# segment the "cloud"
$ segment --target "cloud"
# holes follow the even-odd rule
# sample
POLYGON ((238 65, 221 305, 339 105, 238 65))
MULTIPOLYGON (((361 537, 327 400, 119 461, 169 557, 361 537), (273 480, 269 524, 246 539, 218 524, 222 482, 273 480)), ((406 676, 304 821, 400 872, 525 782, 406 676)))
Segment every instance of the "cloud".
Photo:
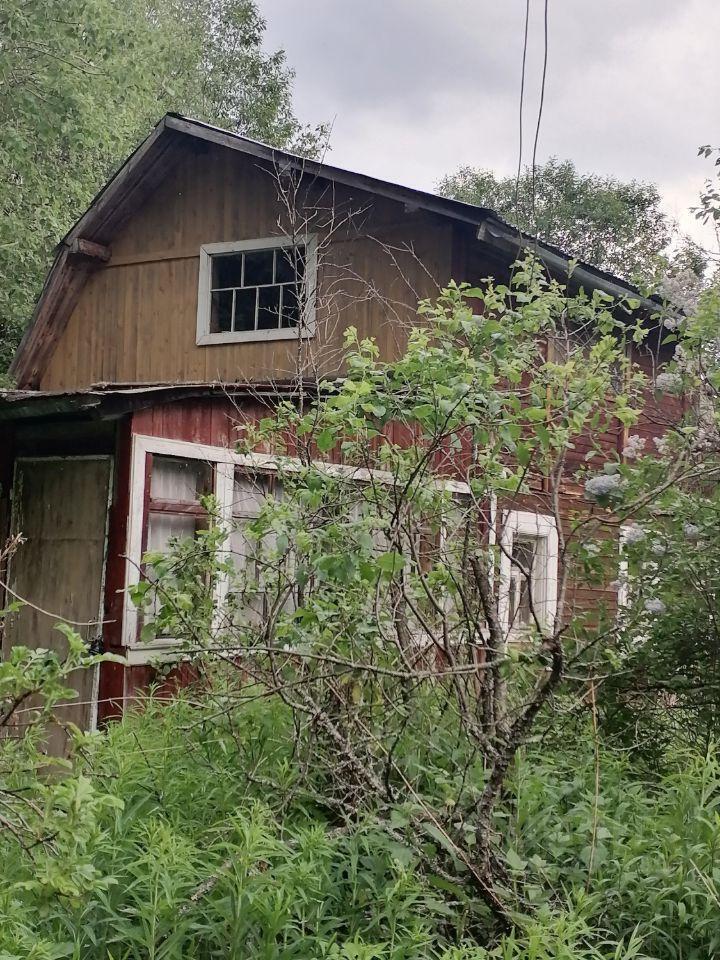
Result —
MULTIPOLYGON (((295 107, 303 120, 334 120, 331 162, 430 190, 444 174, 463 164, 481 165, 505 174, 514 171, 518 157, 518 105, 525 3, 520 0, 366 0, 360 3, 336 0, 259 0, 268 25, 267 46, 284 47, 297 73, 295 107)), ((720 73, 716 68, 716 45, 720 30, 720 5, 714 0, 549 0, 549 49, 547 86, 538 157, 571 157, 582 170, 657 182, 676 216, 681 214, 685 228, 698 229, 688 212, 710 167, 695 157, 699 143, 719 141, 720 73)), ((525 145, 531 145, 537 113, 542 55, 542 0, 531 0, 525 107, 525 145)))

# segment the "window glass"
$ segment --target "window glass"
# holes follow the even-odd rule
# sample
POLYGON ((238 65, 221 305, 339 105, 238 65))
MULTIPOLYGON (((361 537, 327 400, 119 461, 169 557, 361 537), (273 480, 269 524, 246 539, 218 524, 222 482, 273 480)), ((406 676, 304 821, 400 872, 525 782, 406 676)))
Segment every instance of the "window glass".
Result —
POLYGON ((281 296, 283 288, 276 285, 268 287, 259 288, 258 317, 257 329, 277 329, 279 326, 281 296))
POLYGON ((282 327, 294 327, 298 325, 300 317, 299 298, 299 287, 294 284, 290 284, 283 287, 282 312, 282 327))
POLYGON ((274 280, 274 270, 275 250, 261 250, 244 253, 244 286, 254 286, 272 284, 274 280))
POLYGON ((222 290, 211 293, 211 332, 216 333, 228 332, 232 330, 233 306, 233 290, 222 290))
POLYGON ((296 246, 216 255, 212 255, 210 303, 210 333, 250 332, 297 327, 300 320, 300 287, 305 271, 305 247, 296 246))
POLYGON ((302 279, 304 272, 304 248, 299 247, 278 249, 276 253, 275 276, 275 282, 280 283, 293 283, 302 279))
POLYGON ((281 497, 281 486, 273 476, 252 475, 237 469, 234 484, 232 510, 232 528, 228 543, 231 559, 236 572, 231 581, 227 602, 233 621, 240 623, 244 620, 254 622, 267 615, 272 598, 267 597, 266 589, 274 580, 270 564, 276 542, 276 535, 270 532, 260 541, 248 534, 248 527, 260 514, 268 496, 281 497))
POLYGON ((212 260, 212 289, 225 288, 232 288, 242 286, 242 268, 243 256, 240 252, 236 254, 214 256, 212 260))
POLYGON ((258 292, 257 288, 252 288, 248 289, 239 289, 235 291, 235 304, 234 325, 233 329, 237 331, 249 331, 255 329, 255 320, 257 309, 257 304, 258 292))
POLYGON ((200 497, 212 491, 212 469, 210 464, 204 461, 154 455, 153 459, 150 489, 151 499, 189 503, 199 501, 200 497))
POLYGON ((509 608, 511 628, 515 629, 530 626, 532 619, 532 606, 538 599, 535 586, 538 575, 538 550, 539 544, 537 539, 515 536, 513 543, 509 590, 509 608))
POLYGON ((195 516, 184 514, 158 513, 151 513, 148 524, 148 537, 147 548, 148 552, 166 552, 171 539, 176 538, 180 539, 191 538, 195 536, 197 523, 195 516))

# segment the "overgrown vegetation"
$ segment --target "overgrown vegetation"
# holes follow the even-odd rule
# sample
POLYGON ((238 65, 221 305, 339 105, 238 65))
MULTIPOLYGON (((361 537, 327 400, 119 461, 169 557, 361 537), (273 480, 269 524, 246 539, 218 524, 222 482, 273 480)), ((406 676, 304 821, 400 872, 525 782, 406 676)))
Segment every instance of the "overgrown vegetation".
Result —
POLYGON ((522 891, 525 907, 514 930, 485 948, 472 895, 422 871, 416 853, 371 820, 338 822, 301 789, 288 797, 286 788, 297 782, 297 766, 292 756, 291 711, 264 698, 247 703, 237 724, 227 712, 213 718, 195 702, 205 694, 200 686, 167 703, 156 699, 103 735, 80 738, 72 775, 53 785, 28 778, 24 784, 43 800, 42 817, 54 841, 25 856, 6 831, 1 837, 5 881, 0 900, 2 957, 47 958, 248 958, 316 957, 469 960, 566 958, 576 960, 711 958, 720 948, 717 925, 720 770, 715 753, 669 753, 661 774, 649 773, 603 742, 597 765, 590 731, 562 753, 534 747, 519 758, 497 826, 507 845, 508 883, 522 891))
POLYGON ((245 425, 236 497, 258 503, 252 518, 230 523, 209 497, 207 530, 146 559, 146 575, 132 592, 144 619, 142 637, 173 636, 195 672, 194 684, 168 702, 152 700, 105 733, 80 736, 63 777, 49 776, 39 736, 62 690, 52 686, 39 713, 23 687, 27 657, 50 664, 52 677, 68 676, 55 657, 19 652, 7 670, 5 770, 1 804, 15 816, 0 834, 5 868, 2 934, 7 957, 234 957, 631 958, 674 960, 714 956, 718 944, 718 687, 715 672, 718 433, 717 296, 706 291, 695 317, 631 324, 628 310, 601 295, 572 297, 531 262, 518 265, 511 284, 447 290, 423 306, 403 357, 389 363, 349 331, 346 380, 321 384, 317 397, 276 407, 259 426, 245 425), (508 509, 524 505, 550 518, 559 565, 554 604, 534 587, 532 567, 505 537, 508 509), (652 330, 657 349, 681 348, 652 380, 631 362, 626 341, 645 351, 652 330), (640 408, 663 394, 660 418, 682 394, 682 415, 651 423, 658 443, 642 442, 640 408), (574 604, 572 591, 581 584, 606 593, 607 603, 574 604), (624 429, 625 449, 606 441, 613 423, 624 429), (584 484, 585 499, 567 498, 568 485, 584 484), (269 448, 275 484, 263 486, 269 448), (327 463, 339 451, 344 468, 327 463), (521 632, 512 624, 522 605, 521 632))

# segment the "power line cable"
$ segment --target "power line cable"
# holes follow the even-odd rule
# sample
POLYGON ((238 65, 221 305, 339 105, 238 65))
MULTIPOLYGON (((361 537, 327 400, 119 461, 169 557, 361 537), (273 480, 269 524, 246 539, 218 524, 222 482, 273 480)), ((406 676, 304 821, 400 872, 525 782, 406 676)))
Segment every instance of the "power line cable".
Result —
POLYGON ((519 137, 518 160, 516 177, 514 201, 516 225, 519 231, 520 216, 519 213, 519 188, 522 168, 523 146, 523 112, 525 88, 526 67, 528 43, 530 5, 530 0, 526 0, 524 30, 519 108, 519 137))
POLYGON ((548 59, 548 14, 549 0, 544 1, 544 51, 539 106, 533 146, 531 184, 531 206, 534 232, 537 232, 536 200, 536 166, 537 150, 542 119, 545 95, 548 59))

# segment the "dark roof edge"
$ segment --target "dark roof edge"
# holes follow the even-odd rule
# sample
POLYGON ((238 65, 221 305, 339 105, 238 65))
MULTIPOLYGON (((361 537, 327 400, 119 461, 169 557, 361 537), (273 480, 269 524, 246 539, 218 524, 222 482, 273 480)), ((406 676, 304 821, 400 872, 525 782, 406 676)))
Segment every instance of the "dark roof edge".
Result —
POLYGON ((165 126, 176 131, 205 139, 274 163, 285 162, 300 172, 329 179, 420 208, 479 228, 479 233, 485 228, 488 235, 514 244, 520 254, 524 250, 535 253, 552 269, 566 275, 573 263, 572 275, 576 280, 601 289, 615 297, 625 298, 629 295, 640 300, 642 308, 656 310, 661 304, 659 298, 647 298, 631 283, 591 264, 577 260, 561 249, 532 235, 519 230, 490 208, 483 207, 334 166, 324 162, 301 157, 215 126, 174 113, 168 113, 164 119, 165 126))
MULTIPOLYGON (((297 380, 271 380, 228 384, 217 381, 201 381, 189 383, 157 383, 120 385, 98 384, 86 389, 62 391, 0 390, 0 422, 74 417, 79 416, 91 419, 113 419, 135 410, 147 407, 189 399, 208 398, 241 398, 262 400, 288 398, 299 395, 300 385, 297 380)), ((302 388, 306 395, 317 393, 319 386, 316 381, 303 381, 302 388)))
POLYGON ((635 299, 639 301, 641 309, 651 314, 658 312, 663 306, 663 299, 656 295, 647 296, 631 283, 610 273, 571 256, 560 249, 514 227, 496 216, 491 223, 487 221, 479 226, 477 234, 478 239, 503 248, 518 258, 526 252, 537 256, 549 270, 580 287, 588 286, 592 289, 598 289, 616 299, 635 299))

